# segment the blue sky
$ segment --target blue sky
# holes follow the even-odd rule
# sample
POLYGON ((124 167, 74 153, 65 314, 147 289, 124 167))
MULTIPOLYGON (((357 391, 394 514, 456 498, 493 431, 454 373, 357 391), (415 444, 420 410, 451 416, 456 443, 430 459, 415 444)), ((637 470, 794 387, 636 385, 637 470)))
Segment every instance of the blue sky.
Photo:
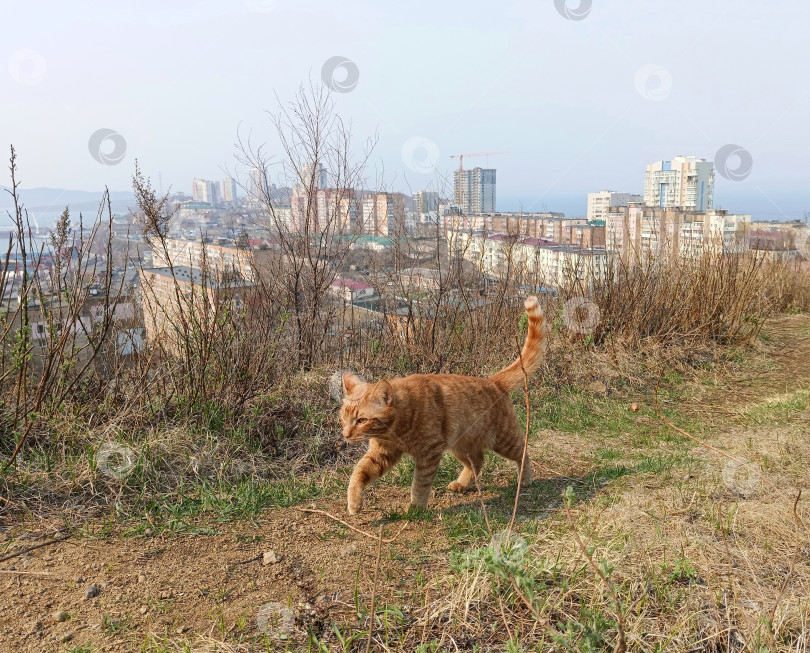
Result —
MULTIPOLYGON (((272 150, 275 144, 265 111, 292 97, 297 86, 311 78, 319 82, 324 61, 339 55, 354 63, 359 77, 352 91, 335 94, 336 109, 352 126, 358 145, 371 133, 380 136, 368 175, 373 180, 383 169, 387 186, 406 192, 436 185, 432 168, 447 176, 456 165, 451 153, 506 150, 487 162, 498 170, 498 209, 559 209, 571 214, 584 213, 586 192, 606 188, 640 193, 646 163, 684 153, 712 159, 722 146, 735 143, 749 152, 754 166, 740 182, 717 176, 716 205, 765 217, 797 216, 810 208, 810 133, 805 124, 810 112, 806 34, 810 25, 810 3, 798 1, 686 0, 665 3, 646 0, 594 0, 581 20, 566 19, 553 0, 409 2, 226 0, 121 3, 1 2, 4 28, 0 52, 7 65, 0 69, 0 146, 16 145, 24 187, 127 190, 136 157, 146 173, 189 193, 192 176, 221 179, 224 168, 233 169, 238 129, 272 150), (102 127, 120 133, 127 151, 116 165, 104 165, 89 155, 88 140, 102 127), (411 158, 407 144, 428 143, 411 158)), ((487 165, 486 158, 468 159, 469 165, 487 165)))

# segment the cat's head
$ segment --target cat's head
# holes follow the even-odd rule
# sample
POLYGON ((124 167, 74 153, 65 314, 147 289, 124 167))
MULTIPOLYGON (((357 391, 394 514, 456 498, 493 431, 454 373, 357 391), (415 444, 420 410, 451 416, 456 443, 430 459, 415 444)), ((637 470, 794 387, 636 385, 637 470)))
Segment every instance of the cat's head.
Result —
POLYGON ((340 414, 343 436, 346 441, 354 443, 362 442, 375 437, 384 437, 388 431, 394 417, 393 390, 390 384, 385 380, 375 383, 367 383, 354 374, 347 372, 342 375, 343 390, 344 394, 340 414))

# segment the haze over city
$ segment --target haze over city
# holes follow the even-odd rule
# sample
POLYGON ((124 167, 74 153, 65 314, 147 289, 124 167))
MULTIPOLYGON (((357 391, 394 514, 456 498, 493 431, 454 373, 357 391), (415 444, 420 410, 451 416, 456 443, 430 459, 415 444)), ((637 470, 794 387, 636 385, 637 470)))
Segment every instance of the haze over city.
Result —
POLYGON ((47 187, 77 191, 129 191, 135 159, 160 187, 190 193, 192 178, 221 179, 227 170, 245 176, 234 157, 238 135, 264 144, 271 154, 277 146, 266 113, 292 97, 299 84, 320 84, 330 70, 337 112, 351 125, 358 153, 368 137, 379 136, 367 172, 370 187, 381 178, 388 189, 409 193, 439 185, 451 188, 457 153, 501 152, 468 160, 468 165, 498 169, 498 210, 546 210, 584 216, 587 193, 607 189, 641 194, 646 164, 682 154, 713 160, 723 146, 738 145, 750 162, 731 156, 724 175, 716 161, 715 207, 751 214, 754 219, 796 219, 810 208, 807 193, 810 164, 810 137, 803 123, 810 107, 802 83, 810 71, 804 48, 810 5, 797 1, 758 3, 689 1, 678 3, 521 1, 496 6, 489 3, 298 3, 285 0, 210 0, 113 6, 97 2, 47 7, 8 2, 4 8, 6 72, 0 76, 0 145, 17 147, 23 189, 47 187), (126 148, 110 165, 94 160, 88 149, 91 136, 103 128, 119 134, 126 148))

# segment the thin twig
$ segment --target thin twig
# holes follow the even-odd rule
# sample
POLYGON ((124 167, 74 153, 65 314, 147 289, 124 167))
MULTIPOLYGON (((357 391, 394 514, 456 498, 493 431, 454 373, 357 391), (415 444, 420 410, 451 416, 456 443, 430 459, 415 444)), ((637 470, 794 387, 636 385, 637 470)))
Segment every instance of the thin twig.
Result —
POLYGON ((499 600, 498 603, 503 623, 507 632, 508 637, 510 641, 513 640, 512 634, 508 624, 508 621, 505 614, 503 606, 503 602, 499 600))
POLYGON ((792 577, 800 549, 800 541, 798 523, 798 515, 797 508, 803 489, 799 489, 798 493, 793 505, 793 514, 796 527, 794 530, 795 540, 794 551, 791 559, 789 568, 773 606, 771 610, 768 624, 772 637, 776 636, 773 625, 776 612, 789 583, 790 578, 792 577))
POLYGON ((468 457, 473 474, 477 491, 477 494, 481 505, 484 518, 488 533, 491 539, 493 534, 492 531, 483 497, 478 479, 477 471, 474 466, 472 462, 471 458, 468 457))
POLYGON ((43 577, 51 577, 55 580, 62 580, 61 578, 55 577, 49 572, 24 571, 18 570, 0 570, 0 574, 21 575, 25 575, 43 577))
POLYGON ((377 588, 383 539, 383 525, 380 525, 379 530, 379 535, 374 577, 374 582, 370 610, 370 622, 366 648, 366 653, 369 653, 375 625, 375 608, 377 588))
POLYGON ((73 536, 70 533, 60 538, 57 538, 47 542, 38 544, 8 555, 0 559, 0 563, 19 556, 34 550, 64 541, 73 536))
MULTIPOLYGON (((317 509, 312 509, 298 508, 298 511, 310 513, 321 514, 328 517, 333 520, 338 522, 356 532, 372 539, 377 539, 377 536, 357 528, 333 515, 325 511, 317 509)), ((388 544, 392 543, 397 540, 400 535, 411 522, 406 522, 392 538, 383 540, 383 543, 388 544)))
POLYGON ((425 622, 423 626, 420 644, 420 646, 424 645, 426 637, 427 631, 428 626, 430 621, 429 606, 430 589, 430 585, 427 585, 425 592, 425 607, 428 612, 425 618, 425 622))
POLYGON ((519 467, 519 472, 516 492, 511 519, 507 531, 510 535, 516 518, 517 509, 521 490, 525 464, 527 453, 530 428, 530 399, 528 385, 528 376, 523 364, 522 349, 519 354, 519 359, 524 380, 524 387, 526 414, 526 425, 523 449, 522 458, 519 467))

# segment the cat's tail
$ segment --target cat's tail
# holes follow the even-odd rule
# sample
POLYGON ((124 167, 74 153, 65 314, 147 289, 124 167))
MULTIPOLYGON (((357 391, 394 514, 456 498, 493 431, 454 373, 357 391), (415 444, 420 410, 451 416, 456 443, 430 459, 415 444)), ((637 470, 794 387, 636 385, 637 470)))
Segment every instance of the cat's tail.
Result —
POLYGON ((524 382, 524 369, 527 376, 531 375, 539 366, 542 361, 545 345, 544 317, 536 296, 531 296, 526 299, 524 304, 528 318, 528 329, 527 334, 520 357, 511 364, 490 377, 499 387, 508 392, 522 386, 524 382))

